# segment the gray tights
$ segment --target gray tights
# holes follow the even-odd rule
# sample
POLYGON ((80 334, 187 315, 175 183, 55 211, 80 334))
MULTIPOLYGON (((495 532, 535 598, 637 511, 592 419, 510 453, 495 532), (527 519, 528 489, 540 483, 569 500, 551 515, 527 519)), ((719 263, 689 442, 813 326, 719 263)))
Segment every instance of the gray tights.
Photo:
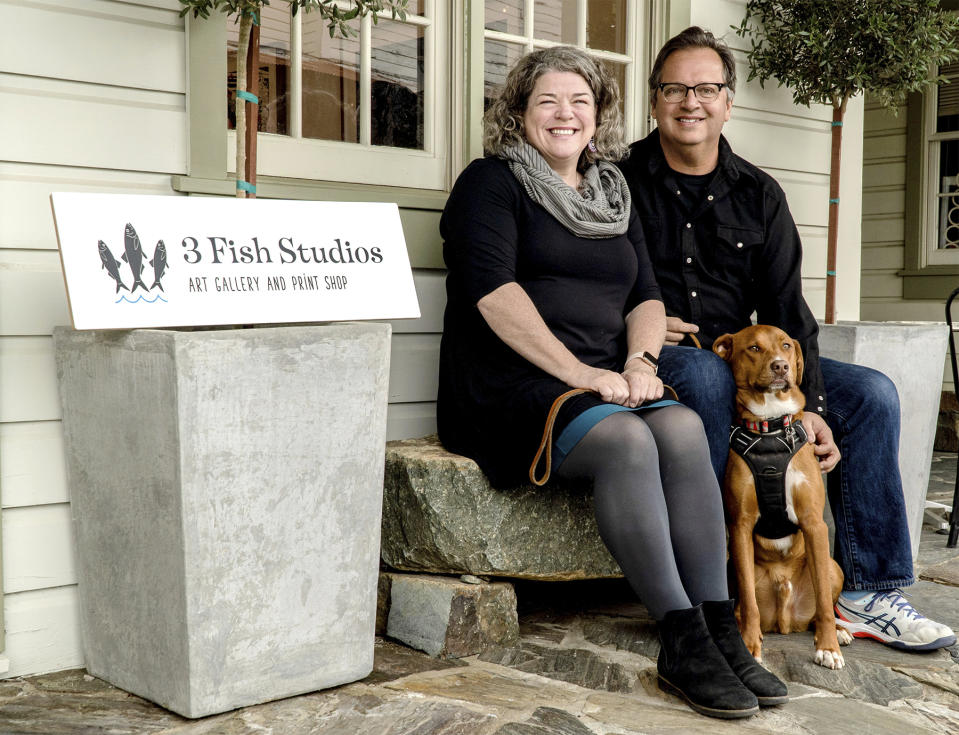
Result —
POLYGON ((705 434, 697 413, 683 406, 668 406, 662 408, 612 414, 596 424, 570 452, 556 473, 560 478, 593 481, 594 511, 602 539, 624 572, 625 577, 655 619, 660 620, 668 611, 688 608, 707 600, 728 600, 725 566, 725 534, 722 498, 710 461, 705 434))

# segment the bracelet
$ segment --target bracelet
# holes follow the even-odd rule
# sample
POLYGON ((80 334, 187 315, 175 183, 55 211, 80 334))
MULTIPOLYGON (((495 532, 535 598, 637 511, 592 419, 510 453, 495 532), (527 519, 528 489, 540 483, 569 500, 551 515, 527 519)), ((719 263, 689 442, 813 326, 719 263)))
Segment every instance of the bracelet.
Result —
POLYGON ((634 359, 639 359, 648 365, 653 369, 655 375, 658 373, 658 359, 653 355, 647 351, 638 351, 628 355, 624 363, 624 367, 630 361, 634 359))

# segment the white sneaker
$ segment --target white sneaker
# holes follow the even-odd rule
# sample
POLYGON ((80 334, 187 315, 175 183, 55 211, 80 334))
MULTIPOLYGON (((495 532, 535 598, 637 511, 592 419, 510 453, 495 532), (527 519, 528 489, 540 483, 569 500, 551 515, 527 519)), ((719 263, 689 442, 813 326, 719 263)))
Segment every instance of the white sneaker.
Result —
POLYGON ((838 598, 835 608, 838 625, 847 629, 855 638, 872 638, 895 648, 913 651, 928 651, 955 644, 957 639, 953 631, 946 626, 924 617, 909 604, 902 590, 897 589, 886 592, 868 594, 857 600, 851 600, 842 595, 838 598))

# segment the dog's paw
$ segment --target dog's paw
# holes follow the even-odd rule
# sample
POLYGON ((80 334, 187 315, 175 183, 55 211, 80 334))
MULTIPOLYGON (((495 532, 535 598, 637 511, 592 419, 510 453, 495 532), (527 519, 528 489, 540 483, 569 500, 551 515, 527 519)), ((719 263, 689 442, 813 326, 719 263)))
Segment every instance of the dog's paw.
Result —
POLYGON ((817 649, 814 660, 817 665, 836 670, 844 668, 844 660, 842 654, 838 651, 832 651, 821 649, 817 649))
POLYGON ((837 626, 837 637, 839 644, 843 646, 851 644, 853 642, 854 638, 851 633, 844 628, 837 626))

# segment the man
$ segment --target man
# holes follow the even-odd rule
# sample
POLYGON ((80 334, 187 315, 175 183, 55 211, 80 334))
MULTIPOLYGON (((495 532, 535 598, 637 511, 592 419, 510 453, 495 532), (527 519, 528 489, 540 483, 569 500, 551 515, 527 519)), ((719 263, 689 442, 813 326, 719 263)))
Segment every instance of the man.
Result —
POLYGON ((807 399, 804 424, 824 473, 837 468, 828 478, 830 504, 836 524, 835 555, 846 577, 836 610, 849 632, 907 650, 931 650, 956 643, 952 630, 915 612, 899 588, 914 583, 909 534, 898 467, 899 403, 893 382, 877 371, 820 357, 817 343, 818 327, 801 291, 801 243, 782 190, 771 177, 733 153, 721 131, 730 117, 736 81, 735 62, 727 46, 708 32, 693 26, 668 41, 659 53, 649 79, 650 98, 657 129, 631 146, 629 157, 621 165, 641 220, 668 314, 666 345, 660 356, 659 374, 704 421, 715 471, 721 480, 724 476, 735 389, 727 364, 709 350, 678 345, 694 333, 707 349, 719 335, 749 326, 754 312, 759 322, 778 326, 802 343, 805 371, 801 387, 807 399))

